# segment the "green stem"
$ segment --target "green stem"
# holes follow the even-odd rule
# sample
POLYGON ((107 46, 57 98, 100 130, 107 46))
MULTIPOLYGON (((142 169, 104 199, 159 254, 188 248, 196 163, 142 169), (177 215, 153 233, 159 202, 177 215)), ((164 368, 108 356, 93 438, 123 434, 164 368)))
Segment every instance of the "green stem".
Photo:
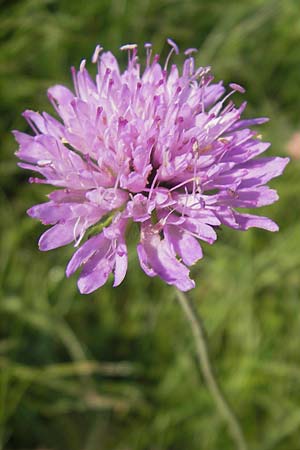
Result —
POLYGON ((220 386, 217 381, 209 357, 209 352, 205 329, 202 321, 191 299, 181 291, 176 290, 176 295, 190 325, 194 338, 196 350, 196 353, 202 374, 208 389, 213 399, 220 414, 226 423, 230 434, 238 450, 246 450, 248 449, 242 429, 235 415, 223 393, 220 386))

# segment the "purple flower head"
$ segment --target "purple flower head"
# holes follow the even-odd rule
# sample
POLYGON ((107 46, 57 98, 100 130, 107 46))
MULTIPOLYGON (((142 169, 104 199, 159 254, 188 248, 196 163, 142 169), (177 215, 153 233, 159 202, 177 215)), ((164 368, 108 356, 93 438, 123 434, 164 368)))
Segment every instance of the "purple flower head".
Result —
POLYGON ((278 226, 268 218, 239 212, 235 208, 252 208, 272 204, 278 197, 276 192, 265 184, 283 172, 289 158, 255 158, 268 148, 269 144, 261 141, 251 126, 265 123, 265 118, 241 120, 246 103, 237 108, 229 98, 237 91, 243 93, 244 89, 233 82, 227 95, 221 81, 214 84, 209 67, 196 67, 193 55, 195 49, 187 49, 182 71, 169 61, 172 53, 178 54, 178 46, 168 39, 171 49, 164 65, 159 64, 159 55, 152 55, 152 44, 146 44, 146 68, 142 71, 139 63, 136 44, 125 45, 121 49, 128 52, 128 66, 122 73, 113 54, 97 46, 91 61, 98 65, 95 81, 90 76, 83 60, 78 71, 72 68, 74 92, 59 84, 48 89, 48 96, 60 119, 28 110, 23 114, 36 136, 15 131, 14 135, 19 144, 17 155, 22 161, 20 167, 37 172, 41 177, 29 179, 33 182, 53 185, 55 189, 49 196, 49 201, 32 207, 27 214, 51 226, 39 239, 39 248, 44 251, 72 243, 78 248, 67 266, 67 277, 81 267, 78 284, 81 293, 89 293, 102 286, 113 272, 115 287, 125 278, 127 263, 126 230, 131 222, 136 222, 140 231, 140 241, 137 248, 140 265, 147 275, 160 277, 167 283, 185 292, 196 285, 189 275, 189 267, 203 257, 199 239, 211 244, 217 239, 215 228, 222 224, 244 231, 253 226, 276 232, 278 226))

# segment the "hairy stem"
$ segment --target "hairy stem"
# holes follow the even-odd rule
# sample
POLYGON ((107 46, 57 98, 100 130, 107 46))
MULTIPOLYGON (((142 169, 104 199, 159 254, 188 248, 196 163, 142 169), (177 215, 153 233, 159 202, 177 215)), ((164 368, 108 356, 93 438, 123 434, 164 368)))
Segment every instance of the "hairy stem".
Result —
POLYGON ((210 361, 209 352, 205 329, 202 321, 191 299, 181 291, 176 290, 176 295, 190 325, 194 338, 196 350, 196 353, 202 374, 218 410, 220 414, 223 418, 227 425, 232 438, 235 443, 238 450, 247 450, 248 448, 240 425, 237 418, 232 410, 221 389, 218 383, 210 361))

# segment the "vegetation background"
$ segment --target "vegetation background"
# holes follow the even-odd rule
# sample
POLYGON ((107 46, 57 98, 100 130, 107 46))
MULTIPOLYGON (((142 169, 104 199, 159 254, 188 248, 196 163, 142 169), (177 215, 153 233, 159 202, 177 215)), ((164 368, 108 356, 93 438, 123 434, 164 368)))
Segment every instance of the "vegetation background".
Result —
MULTIPOLYGON (((233 450, 233 445, 199 374, 190 332, 171 288, 158 279, 147 278, 139 267, 134 249, 130 253, 129 271, 124 283, 115 290, 109 285, 86 297, 80 296, 76 287, 76 276, 66 281, 64 274, 65 265, 73 251, 71 246, 44 254, 37 250, 37 240, 44 227, 24 214, 28 207, 44 200, 49 188, 27 184, 28 173, 16 168, 15 147, 11 129, 28 130, 21 113, 26 108, 53 112, 46 98, 46 89, 56 83, 71 85, 69 67, 90 56, 97 42, 121 56, 118 49, 123 43, 152 41, 157 52, 167 53, 166 37, 172 37, 181 48, 198 47, 197 63, 212 65, 217 79, 240 83, 247 88, 248 116, 269 116, 273 120, 260 128, 264 138, 272 142, 270 153, 285 155, 288 141, 300 127, 300 0, 185 0, 14 0, 0 2, 0 70, 1 190, 0 409, 0 449, 68 450, 233 450)), ((205 248, 205 258, 193 269, 198 283, 192 295, 207 326, 213 360, 219 379, 243 425, 251 450, 300 450, 300 276, 300 162, 293 158, 283 177, 271 183, 279 192, 281 201, 263 211, 280 223, 281 231, 274 234, 256 229, 245 233, 222 229, 216 245, 205 248)))

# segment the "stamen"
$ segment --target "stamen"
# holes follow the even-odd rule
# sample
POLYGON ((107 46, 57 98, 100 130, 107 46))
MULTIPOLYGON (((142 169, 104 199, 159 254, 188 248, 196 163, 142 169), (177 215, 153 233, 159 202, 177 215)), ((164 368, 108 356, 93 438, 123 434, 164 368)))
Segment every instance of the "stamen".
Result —
POLYGON ((194 79, 200 78, 206 75, 210 72, 211 68, 212 67, 208 66, 206 67, 200 67, 198 68, 193 76, 193 80, 194 79))
POLYGON ((185 50, 184 53, 187 57, 188 56, 196 52, 198 52, 198 49, 196 48, 189 48, 185 50))
POLYGON ((91 59, 92 63, 96 64, 98 62, 99 56, 99 55, 103 49, 103 47, 102 47, 98 44, 95 49, 91 59))
POLYGON ((137 44, 127 44, 120 47, 121 52, 122 51, 128 51, 128 67, 132 64, 134 63, 136 54, 137 54, 137 44), (132 52, 132 59, 131 56, 131 50, 132 52))
POLYGON ((171 209, 169 213, 164 218, 160 219, 159 224, 163 227, 166 223, 171 214, 176 210, 176 208, 172 208, 174 209, 171 209))
POLYGON ((118 173, 115 183, 114 188, 115 193, 118 188, 119 183, 121 176, 121 169, 118 173))
POLYGON ((137 48, 137 44, 126 44, 120 47, 121 52, 122 51, 126 51, 135 50, 133 49, 137 48))
POLYGON ((229 84, 229 85, 233 90, 228 93, 221 102, 223 104, 225 104, 223 103, 236 92, 244 93, 245 91, 242 87, 234 83, 229 84))
MULTIPOLYGON (((201 208, 204 208, 205 207, 205 203, 203 199, 200 197, 198 201, 191 204, 189 207, 190 210, 193 210, 193 208, 193 207, 197 206, 197 207, 201 206, 201 208)), ((194 210, 196 211, 199 211, 199 208, 195 208, 194 210)))
POLYGON ((188 198, 189 194, 186 185, 185 187, 185 192, 186 196, 185 197, 185 201, 182 212, 182 217, 184 217, 186 208, 187 208, 188 200, 188 198))
POLYGON ((168 44, 172 47, 176 54, 179 54, 179 49, 177 45, 172 39, 168 38, 167 41, 168 44))
POLYGON ((157 172, 152 182, 149 193, 148 197, 148 201, 149 203, 154 189, 154 187, 158 177, 158 172, 157 172))
POLYGON ((80 64, 80 72, 83 72, 85 68, 86 63, 86 59, 83 59, 80 64))
POLYGON ((193 172, 194 177, 193 184, 193 188, 192 193, 195 198, 196 188, 198 189, 200 181, 200 179, 197 175, 197 161, 199 157, 199 153, 197 152, 195 152, 194 170, 194 174, 193 172))
POLYGON ((164 67, 164 70, 167 70, 168 64, 172 54, 175 52, 177 54, 179 54, 179 49, 175 42, 170 39, 167 39, 167 43, 172 47, 166 59, 164 67))
POLYGON ((74 247, 78 247, 82 240, 85 234, 85 230, 82 230, 79 236, 74 245, 74 247))
POLYGON ((152 44, 150 43, 145 43, 144 48, 145 46, 147 58, 146 60, 146 64, 147 68, 150 66, 152 51, 152 44))
POLYGON ((204 88, 205 87, 209 85, 214 78, 213 75, 209 75, 208 73, 204 73, 201 79, 200 86, 204 88))
POLYGON ((233 102, 230 100, 229 102, 223 110, 222 112, 223 116, 225 113, 229 112, 234 109, 235 106, 233 102))
POLYGON ((194 181, 194 178, 195 177, 191 178, 182 182, 177 185, 173 187, 169 190, 171 192, 185 185, 194 181))
POLYGON ((233 90, 241 93, 244 94, 246 91, 243 87, 238 84, 234 83, 230 83, 229 85, 233 90))

